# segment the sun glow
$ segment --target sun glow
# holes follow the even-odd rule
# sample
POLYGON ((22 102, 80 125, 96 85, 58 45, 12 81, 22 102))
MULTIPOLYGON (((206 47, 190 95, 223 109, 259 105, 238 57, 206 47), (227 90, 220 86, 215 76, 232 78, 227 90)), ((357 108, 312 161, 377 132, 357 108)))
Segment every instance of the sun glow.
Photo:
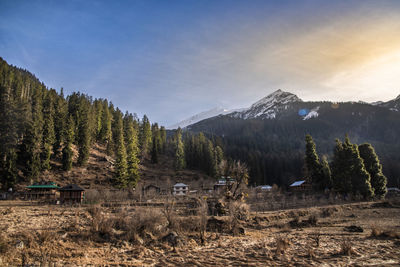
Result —
MULTIPOLYGON (((330 79, 326 81, 324 85, 329 88, 340 88, 347 92, 352 92, 360 98, 358 99, 373 100, 371 99, 364 99, 371 95, 371 90, 375 91, 377 95, 383 97, 388 96, 389 98, 398 95, 400 90, 400 47, 399 49, 376 58, 358 67, 342 71, 330 79)), ((389 99, 381 99, 385 101, 389 99)))

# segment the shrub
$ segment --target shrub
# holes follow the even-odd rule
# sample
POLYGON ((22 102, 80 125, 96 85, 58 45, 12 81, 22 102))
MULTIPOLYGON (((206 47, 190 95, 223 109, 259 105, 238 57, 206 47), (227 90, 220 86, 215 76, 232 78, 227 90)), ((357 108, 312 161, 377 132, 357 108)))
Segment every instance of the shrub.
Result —
POLYGON ((349 256, 354 253, 354 249, 353 249, 351 241, 348 239, 341 241, 341 249, 340 254, 344 255, 348 255, 349 256))
POLYGON ((286 254, 285 253, 288 248, 289 248, 291 243, 290 242, 287 237, 283 237, 279 236, 276 239, 276 255, 286 254))

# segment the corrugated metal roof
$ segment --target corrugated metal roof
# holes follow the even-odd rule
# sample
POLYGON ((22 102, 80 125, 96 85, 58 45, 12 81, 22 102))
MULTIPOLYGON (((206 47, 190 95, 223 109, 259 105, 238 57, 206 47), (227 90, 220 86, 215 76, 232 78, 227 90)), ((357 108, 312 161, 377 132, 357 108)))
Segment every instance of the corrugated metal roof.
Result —
POLYGON ((175 187, 186 187, 187 185, 183 183, 178 183, 173 186, 175 187))
POLYGON ((296 181, 290 185, 291 187, 298 186, 302 185, 305 181, 306 180, 302 180, 300 181, 296 181))
POLYGON ((57 185, 53 184, 45 184, 43 185, 36 184, 28 186, 25 188, 32 189, 58 189, 59 187, 57 185))

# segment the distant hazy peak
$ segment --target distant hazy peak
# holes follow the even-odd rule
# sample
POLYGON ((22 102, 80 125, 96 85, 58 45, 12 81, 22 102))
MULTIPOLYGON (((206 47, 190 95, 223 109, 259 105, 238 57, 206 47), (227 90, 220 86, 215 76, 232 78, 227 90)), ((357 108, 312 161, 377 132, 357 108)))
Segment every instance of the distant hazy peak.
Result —
POLYGON ((236 110, 231 110, 220 107, 216 107, 211 109, 197 114, 192 116, 187 119, 183 120, 180 122, 173 125, 168 126, 167 129, 171 129, 184 128, 190 125, 198 122, 208 118, 215 117, 215 116, 227 114, 231 112, 233 112, 236 110))

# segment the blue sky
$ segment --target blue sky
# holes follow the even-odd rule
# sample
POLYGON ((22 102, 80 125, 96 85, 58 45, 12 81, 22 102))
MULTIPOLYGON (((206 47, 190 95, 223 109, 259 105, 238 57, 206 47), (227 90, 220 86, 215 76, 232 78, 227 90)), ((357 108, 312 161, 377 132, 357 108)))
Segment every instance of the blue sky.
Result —
POLYGON ((204 1, 150 1, 12 1, 0 0, 0 55, 11 64, 28 69, 48 86, 59 90, 63 86, 66 93, 80 91, 96 97, 107 98, 123 110, 148 115, 151 121, 169 125, 196 113, 218 106, 229 108, 245 107, 279 88, 295 93, 305 100, 388 100, 400 94, 400 1, 204 1))

